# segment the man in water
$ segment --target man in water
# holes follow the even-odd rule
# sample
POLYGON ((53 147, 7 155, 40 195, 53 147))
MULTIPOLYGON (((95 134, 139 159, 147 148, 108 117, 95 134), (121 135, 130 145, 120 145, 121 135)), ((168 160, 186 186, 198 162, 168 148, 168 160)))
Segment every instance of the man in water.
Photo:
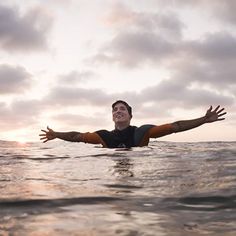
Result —
POLYGON ((125 101, 119 100, 112 104, 112 110, 113 120, 115 125, 115 129, 113 131, 101 130, 95 132, 89 133, 91 132, 82 133, 73 131, 71 132, 57 132, 47 127, 47 130, 40 130, 43 132, 40 139, 44 142, 57 138, 68 141, 75 142, 81 142, 93 144, 102 144, 103 147, 110 148, 120 148, 118 147, 126 148, 142 146, 147 146, 149 142, 150 138, 158 138, 170 134, 184 131, 192 129, 200 126, 207 123, 224 120, 223 116, 225 115, 224 108, 220 108, 218 105, 214 110, 211 106, 207 111, 205 115, 199 118, 194 119, 190 120, 183 120, 167 124, 156 126, 158 125, 143 125, 139 127, 131 126, 130 123, 132 116, 132 109, 125 101))

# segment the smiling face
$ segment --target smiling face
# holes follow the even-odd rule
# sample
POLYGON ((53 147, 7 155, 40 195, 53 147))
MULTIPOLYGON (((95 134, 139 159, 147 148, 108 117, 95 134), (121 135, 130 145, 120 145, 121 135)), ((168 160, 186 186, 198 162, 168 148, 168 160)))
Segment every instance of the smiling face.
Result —
POLYGON ((121 103, 117 103, 113 108, 112 112, 113 118, 114 124, 115 122, 115 127, 118 129, 123 129, 129 126, 130 124, 131 117, 128 111, 126 106, 125 105, 121 103))

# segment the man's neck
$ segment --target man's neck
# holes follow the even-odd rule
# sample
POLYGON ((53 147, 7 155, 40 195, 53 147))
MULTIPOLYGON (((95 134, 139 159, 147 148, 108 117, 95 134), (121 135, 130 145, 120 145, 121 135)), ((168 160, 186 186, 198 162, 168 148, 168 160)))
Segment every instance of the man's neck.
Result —
POLYGON ((127 123, 123 124, 125 123, 118 123, 116 124, 115 125, 115 129, 120 130, 120 131, 125 129, 130 126, 129 122, 127 125, 127 123))

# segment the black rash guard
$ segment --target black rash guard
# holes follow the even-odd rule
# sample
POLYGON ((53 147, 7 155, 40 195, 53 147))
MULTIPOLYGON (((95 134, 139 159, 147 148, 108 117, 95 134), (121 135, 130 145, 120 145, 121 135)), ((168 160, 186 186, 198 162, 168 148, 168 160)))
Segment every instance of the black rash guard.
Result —
POLYGON ((125 129, 121 131, 117 130, 110 131, 104 130, 100 130, 92 133, 88 132, 84 133, 80 133, 80 140, 77 142, 81 142, 93 144, 102 144, 102 146, 106 148, 110 148, 127 147, 125 148, 147 146, 149 142, 150 138, 158 138, 163 136, 168 135, 174 132, 173 125, 169 123, 169 124, 158 125, 160 126, 154 125, 146 124, 139 127, 134 126, 130 126, 125 129))
POLYGON ((102 130, 96 131, 96 132, 100 137, 109 149, 110 148, 127 148, 140 146, 141 143, 144 138, 145 135, 150 128, 154 127, 154 125, 144 125, 138 128, 135 126, 129 126, 126 128, 122 130, 118 130, 116 129, 112 131, 102 130))

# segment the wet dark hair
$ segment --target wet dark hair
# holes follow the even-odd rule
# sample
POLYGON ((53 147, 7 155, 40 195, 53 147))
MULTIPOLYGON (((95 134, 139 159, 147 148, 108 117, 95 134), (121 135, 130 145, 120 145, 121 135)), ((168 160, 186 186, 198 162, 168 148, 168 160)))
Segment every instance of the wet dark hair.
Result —
POLYGON ((131 117, 132 119, 132 107, 128 105, 128 103, 122 100, 118 100, 112 104, 112 108, 113 110, 115 106, 119 103, 121 103, 126 106, 127 109, 129 114, 131 117))

